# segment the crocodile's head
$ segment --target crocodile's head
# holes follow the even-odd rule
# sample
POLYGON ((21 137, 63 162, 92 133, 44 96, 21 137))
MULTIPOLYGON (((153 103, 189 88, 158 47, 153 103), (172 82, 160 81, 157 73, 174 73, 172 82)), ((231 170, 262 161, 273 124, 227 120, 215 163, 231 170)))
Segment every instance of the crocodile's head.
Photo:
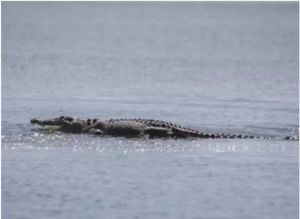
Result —
POLYGON ((43 126, 60 126, 64 125, 65 121, 73 122, 73 118, 72 117, 60 116, 61 117, 57 117, 50 120, 42 120, 35 118, 31 119, 31 123, 33 124, 37 124, 43 126))

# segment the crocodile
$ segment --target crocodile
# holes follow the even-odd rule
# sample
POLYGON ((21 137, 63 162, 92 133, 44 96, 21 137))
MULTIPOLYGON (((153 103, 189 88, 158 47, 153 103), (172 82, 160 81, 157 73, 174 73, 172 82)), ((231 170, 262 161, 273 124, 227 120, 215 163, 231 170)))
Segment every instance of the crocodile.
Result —
POLYGON ((147 119, 111 119, 103 121, 96 119, 85 119, 75 118, 68 116, 61 116, 52 119, 46 120, 42 120, 34 118, 30 120, 32 124, 37 124, 43 126, 57 127, 56 131, 57 130, 68 133, 88 133, 103 136, 128 137, 137 137, 160 138, 255 138, 255 136, 243 135, 239 135, 220 133, 207 133, 192 129, 188 128, 169 122, 159 120, 147 119))

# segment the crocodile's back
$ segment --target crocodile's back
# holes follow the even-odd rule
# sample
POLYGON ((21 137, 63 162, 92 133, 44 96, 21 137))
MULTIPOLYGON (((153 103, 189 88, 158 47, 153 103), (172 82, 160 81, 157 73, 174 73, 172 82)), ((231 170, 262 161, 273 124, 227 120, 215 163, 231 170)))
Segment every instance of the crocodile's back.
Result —
POLYGON ((145 126, 146 127, 150 127, 167 128, 171 130, 172 130, 174 137, 204 137, 202 138, 209 137, 214 137, 214 135, 210 134, 205 134, 193 129, 183 127, 179 125, 173 123, 160 120, 146 119, 111 119, 106 121, 106 122, 111 123, 118 123, 123 122, 128 123, 132 122, 133 123, 139 123, 145 126))
POLYGON ((180 126, 173 123, 159 120, 147 119, 112 119, 105 121, 109 123, 124 122, 128 122, 139 123, 150 127, 157 127, 174 128, 180 128, 180 126))
POLYGON ((129 121, 123 120, 125 121, 119 120, 120 121, 115 120, 115 121, 108 122, 110 121, 105 121, 105 133, 109 135, 116 136, 135 137, 141 136, 146 127, 147 126, 143 124, 138 122, 133 121, 129 121))
POLYGON ((202 132, 197 130, 184 127, 181 126, 173 123, 160 120, 146 119, 112 119, 105 121, 108 123, 137 123, 141 124, 145 127, 158 127, 171 129, 173 133, 172 137, 179 138, 193 137, 204 138, 254 138, 254 136, 239 135, 235 135, 222 133, 210 133, 202 132))

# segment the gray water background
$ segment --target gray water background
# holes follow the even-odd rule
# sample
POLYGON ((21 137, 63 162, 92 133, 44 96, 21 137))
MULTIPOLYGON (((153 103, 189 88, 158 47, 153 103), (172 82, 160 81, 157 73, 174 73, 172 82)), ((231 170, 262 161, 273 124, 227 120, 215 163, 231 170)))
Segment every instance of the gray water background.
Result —
POLYGON ((79 3, 63 2, 55 3, 3 2, 2 10, 2 218, 284 218, 298 218, 298 141, 282 141, 283 136, 298 136, 299 114, 298 77, 298 3, 284 3, 192 2, 188 3, 154 2, 133 3, 107 2, 79 3), (250 134, 272 137, 276 140, 154 140, 111 138, 96 138, 91 136, 41 133, 32 131, 29 122, 31 117, 48 118, 60 115, 67 115, 105 119, 114 118, 147 118, 167 120, 204 131, 250 134))

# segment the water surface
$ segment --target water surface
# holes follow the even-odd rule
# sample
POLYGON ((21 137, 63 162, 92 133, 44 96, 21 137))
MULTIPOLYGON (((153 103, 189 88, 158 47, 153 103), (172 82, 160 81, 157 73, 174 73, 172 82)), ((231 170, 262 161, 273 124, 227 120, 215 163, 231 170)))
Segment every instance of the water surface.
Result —
POLYGON ((298 137, 299 113, 298 78, 298 3, 207 3, 203 2, 183 3, 126 3, 114 2, 72 3, 56 2, 50 3, 4 2, 2 9, 2 218, 230 218, 298 218, 298 141, 282 141, 285 136, 298 137), (29 122, 32 117, 48 118, 61 115, 106 119, 113 118, 142 118, 161 119, 205 131, 247 134, 269 137, 273 139, 237 140, 160 140, 105 138, 82 135, 50 134, 33 131, 29 122))

